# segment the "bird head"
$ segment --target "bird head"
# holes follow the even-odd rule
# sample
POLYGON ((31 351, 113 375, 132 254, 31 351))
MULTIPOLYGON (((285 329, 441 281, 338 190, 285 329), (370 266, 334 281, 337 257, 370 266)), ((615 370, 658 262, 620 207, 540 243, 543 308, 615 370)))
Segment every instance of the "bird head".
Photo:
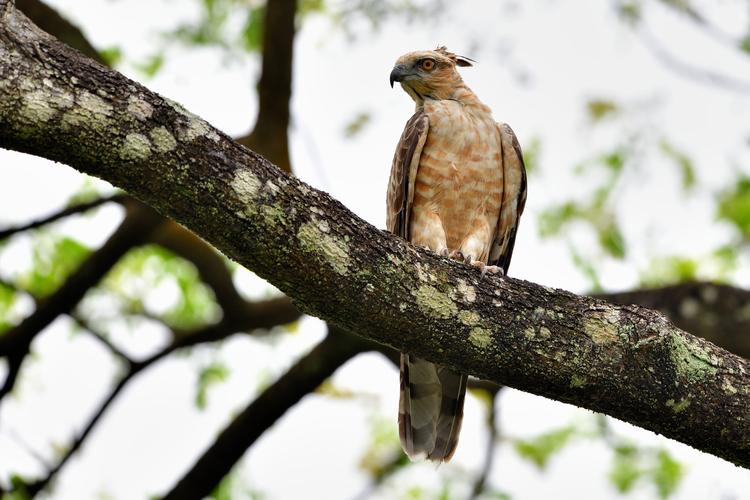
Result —
POLYGON ((450 52, 443 46, 433 50, 410 52, 399 57, 390 75, 390 83, 393 88, 393 82, 400 82, 401 86, 418 104, 426 98, 437 99, 449 99, 457 85, 461 84, 462 80, 457 70, 457 66, 467 67, 472 65, 472 60, 462 56, 458 56, 450 52))

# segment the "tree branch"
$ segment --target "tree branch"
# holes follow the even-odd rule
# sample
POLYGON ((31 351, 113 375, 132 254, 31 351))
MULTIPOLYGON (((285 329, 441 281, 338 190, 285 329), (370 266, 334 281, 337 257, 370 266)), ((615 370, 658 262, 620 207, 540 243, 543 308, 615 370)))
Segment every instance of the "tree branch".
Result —
POLYGON ((371 339, 479 377, 608 414, 681 441, 746 467, 750 465, 750 363, 669 324, 661 314, 635 306, 618 306, 511 278, 481 277, 475 269, 416 248, 365 223, 332 198, 287 175, 178 106, 117 73, 84 58, 38 30, 19 13, 10 12, 0 26, 0 146, 59 160, 125 189, 187 227, 288 294, 302 310, 371 339))
POLYGON ((291 407, 325 381, 335 370, 357 354, 367 349, 367 343, 346 333, 330 330, 325 339, 301 359, 280 378, 259 396, 226 427, 211 446, 192 467, 163 498, 163 500, 199 500, 209 495, 218 485, 222 479, 253 443, 291 407))
POLYGON ((750 291, 722 284, 706 282, 691 282, 650 289, 644 289, 625 292, 600 294, 595 296, 617 304, 636 304, 663 312, 677 327, 709 341, 747 359, 750 359, 750 291))
POLYGON ((50 296, 39 301, 37 309, 19 324, 0 336, 0 356, 7 356, 14 352, 27 350, 34 337, 61 314, 71 311, 90 288, 96 285, 99 281, 126 252, 143 241, 162 219, 156 216, 153 210, 133 200, 126 208, 129 212, 123 222, 102 247, 88 257, 78 269, 70 275, 63 285, 50 296))
POLYGON ((124 195, 120 194, 107 196, 96 199, 89 202, 83 203, 65 208, 55 213, 23 225, 7 228, 0 231, 0 241, 14 234, 34 229, 53 222, 65 217, 87 211, 106 203, 111 202, 122 202, 124 195))
POLYGON ((288 131, 290 120, 290 105, 292 90, 292 72, 295 31, 295 18, 297 10, 297 0, 270 0, 266 2, 263 33, 263 48, 261 76, 258 82, 258 114, 254 128, 248 136, 238 139, 238 142, 256 151, 274 163, 287 173, 291 173, 291 167, 288 143, 288 131))
MULTIPOLYGON (((84 428, 74 439, 61 459, 41 478, 26 485, 26 490, 33 496, 42 491, 56 477, 72 456, 76 453, 127 384, 142 371, 174 352, 180 349, 204 343, 217 341, 228 337, 237 332, 264 329, 288 323, 297 319, 301 314, 293 308, 295 314, 290 314, 287 297, 283 297, 259 302, 247 303, 244 316, 237 318, 232 322, 226 321, 200 328, 191 332, 184 332, 174 335, 170 344, 142 361, 134 361, 106 341, 108 347, 128 364, 127 373, 120 379, 89 420, 84 428)), ((95 333, 84 321, 83 326, 88 329, 99 339, 104 340, 102 335, 95 333)), ((223 472, 226 474, 229 467, 223 472)))
POLYGON ((54 9, 39 0, 16 0, 16 7, 27 15, 38 27, 54 36, 64 43, 76 49, 85 55, 101 63, 105 63, 100 54, 87 39, 81 30, 62 16, 54 9))

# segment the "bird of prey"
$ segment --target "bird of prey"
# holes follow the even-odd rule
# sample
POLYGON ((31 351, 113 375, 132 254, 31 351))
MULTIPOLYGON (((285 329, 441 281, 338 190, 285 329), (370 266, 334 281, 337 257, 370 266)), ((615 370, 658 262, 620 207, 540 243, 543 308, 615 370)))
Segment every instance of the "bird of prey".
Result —
MULTIPOLYGON (((494 122, 491 111, 464 83, 456 68, 471 66, 472 60, 449 52, 444 46, 433 50, 411 52, 399 57, 390 75, 390 83, 398 82, 416 104, 416 111, 408 121, 398 143, 392 165, 387 195, 387 229, 414 244, 478 267, 482 272, 506 273, 510 262, 517 229, 526 198, 526 175, 519 143, 508 124, 494 122)), ((403 449, 412 459, 422 457, 439 462, 449 460, 455 451, 462 420, 467 376, 402 352, 400 366, 399 433, 403 449)))

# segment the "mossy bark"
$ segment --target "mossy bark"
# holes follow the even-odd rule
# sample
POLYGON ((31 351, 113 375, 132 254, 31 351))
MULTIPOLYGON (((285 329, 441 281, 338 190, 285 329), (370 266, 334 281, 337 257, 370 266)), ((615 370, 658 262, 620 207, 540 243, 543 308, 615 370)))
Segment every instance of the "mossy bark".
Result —
POLYGON ((72 165, 76 169, 110 181, 184 225, 288 294, 302 310, 378 342, 489 380, 612 415, 750 468, 750 362, 673 327, 660 313, 635 306, 620 306, 511 278, 481 277, 477 270, 413 247, 361 220, 333 198, 289 176, 178 105, 78 53, 38 30, 6 0, 0 0, 0 146, 72 165))

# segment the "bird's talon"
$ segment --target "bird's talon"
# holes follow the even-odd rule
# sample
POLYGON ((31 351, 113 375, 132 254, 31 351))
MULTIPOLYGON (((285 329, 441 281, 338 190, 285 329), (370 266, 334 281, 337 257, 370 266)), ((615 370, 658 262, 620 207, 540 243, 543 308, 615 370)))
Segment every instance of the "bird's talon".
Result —
POLYGON ((443 248, 439 253, 442 257, 449 257, 449 251, 447 248, 443 248))
POLYGON ((449 256, 451 259, 463 262, 464 258, 463 253, 457 250, 450 253, 449 256))

